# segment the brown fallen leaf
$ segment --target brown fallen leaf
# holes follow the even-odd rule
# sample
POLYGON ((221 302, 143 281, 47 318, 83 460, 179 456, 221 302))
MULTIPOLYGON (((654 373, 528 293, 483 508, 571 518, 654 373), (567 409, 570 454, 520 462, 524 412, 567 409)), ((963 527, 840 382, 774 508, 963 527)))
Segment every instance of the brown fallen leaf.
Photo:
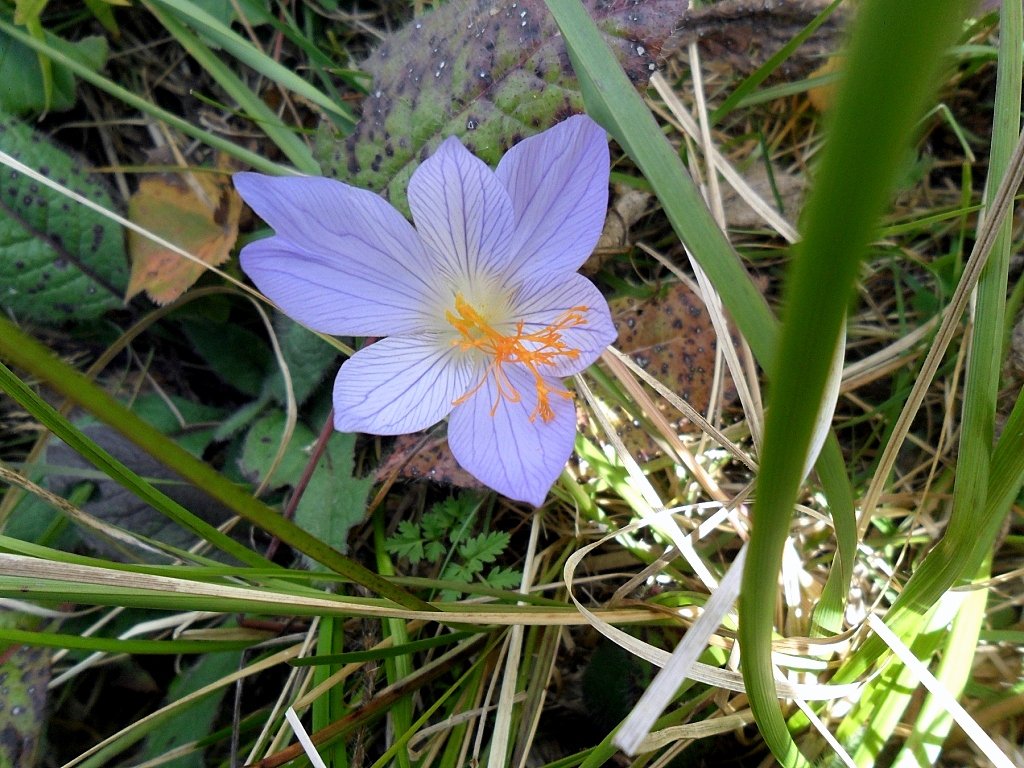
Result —
POLYGON ((448 446, 446 434, 432 430, 430 434, 422 432, 398 436, 395 441, 391 452, 376 470, 375 479, 380 482, 393 474, 399 479, 423 479, 460 488, 483 489, 483 485, 458 465, 448 446))
MULTIPOLYGON (((207 265, 216 266, 226 262, 237 239, 241 202, 227 175, 202 172, 191 174, 191 181, 182 174, 160 174, 144 178, 129 202, 129 217, 131 221, 161 236, 194 255, 207 265)), ((187 259, 134 232, 129 232, 128 243, 132 264, 131 274, 126 296, 127 301, 144 290, 154 302, 161 305, 175 300, 194 284, 204 270, 203 266, 187 259)))
MULTIPOLYGON (((618 331, 617 347, 623 352, 630 355, 638 365, 675 392, 698 411, 705 412, 710 400, 715 365, 716 335, 710 317, 702 300, 681 282, 666 287, 648 299, 623 298, 611 300, 612 317, 618 331)), ((615 425, 629 450, 643 462, 652 458, 660 451, 640 423, 623 421, 615 425)), ((688 423, 682 423, 678 412, 666 404, 663 409, 679 432, 690 429, 688 423)), ((731 380, 726 374, 723 398, 728 405, 737 397, 731 380)))

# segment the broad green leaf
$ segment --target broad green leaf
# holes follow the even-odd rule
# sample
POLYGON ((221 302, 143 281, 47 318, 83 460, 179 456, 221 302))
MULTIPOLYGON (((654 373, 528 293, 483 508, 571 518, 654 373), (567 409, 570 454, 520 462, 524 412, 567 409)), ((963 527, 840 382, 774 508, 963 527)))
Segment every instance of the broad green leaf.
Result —
MULTIPOLYGON (((285 414, 279 410, 268 414, 253 424, 245 438, 241 460, 243 472, 256 482, 262 481, 276 456, 285 426, 285 414)), ((310 458, 309 450, 315 442, 315 436, 309 428, 302 424, 296 424, 290 440, 280 463, 273 474, 271 487, 279 487, 296 484, 310 458)))
MULTIPOLYGON (((321 149, 323 172, 358 186, 384 192, 396 206, 403 209, 408 178, 422 157, 450 135, 460 136, 473 152, 493 166, 509 146, 582 109, 582 97, 565 53, 564 42, 542 0, 523 0, 496 6, 492 0, 463 0, 446 4, 386 37, 362 67, 374 78, 357 131, 342 144, 332 135, 321 149)), ((635 84, 644 85, 655 68, 661 49, 686 7, 675 0, 645 0, 615 4, 589 0, 585 3, 635 84)))
POLYGON ((189 319, 182 322, 182 330, 191 348, 204 359, 214 374, 227 384, 242 393, 254 397, 261 392, 270 361, 270 357, 265 343, 251 331, 237 324, 229 323, 214 327, 200 319, 189 319))
MULTIPOLYGON (((155 759, 176 748, 206 736, 212 731, 223 699, 229 688, 221 687, 215 693, 196 700, 193 704, 162 723, 147 739, 142 752, 145 759, 155 759)), ((236 651, 204 654, 193 664, 181 672, 173 681, 167 691, 167 703, 175 702, 194 692, 227 676, 239 668, 240 653, 236 651)), ((163 764, 164 768, 202 768, 206 765, 202 749, 163 764)))
POLYGON ((372 479, 353 477, 355 434, 333 433, 325 452, 310 480, 296 509, 295 518, 296 524, 326 544, 339 551, 346 552, 348 532, 351 528, 365 519, 367 500, 372 484, 372 479))
MULTIPOLYGON (((14 114, 38 113, 44 111, 62 111, 72 108, 76 102, 76 82, 74 74, 67 68, 51 62, 52 82, 52 93, 48 104, 40 58, 46 54, 38 54, 27 46, 0 31, 0 82, 4 83, 0 91, 0 110, 14 114)), ((90 36, 74 42, 67 41, 46 32, 44 39, 48 44, 59 46, 64 53, 92 71, 99 71, 106 61, 108 50, 106 39, 99 36, 90 36)))
MULTIPOLYGON (((335 374, 339 364, 337 351, 316 334, 282 314, 278 313, 274 319, 274 325, 281 351, 290 373, 295 399, 301 406, 306 400, 327 377, 335 374)), ((273 397, 282 404, 285 400, 284 383, 280 372, 275 368, 270 375, 269 389, 273 397)))
MULTIPOLYGON (((0 679, 2 683, 3 705, 0 709, 0 767, 5 768, 16 768, 36 765, 40 754, 39 746, 46 719, 47 689, 50 678, 50 658, 45 649, 26 645, 8 645, 0 661, 0 679)), ((6 611, 2 626, 24 628, 26 620, 25 616, 6 611)))
MULTIPOLYGON (((120 306, 128 276, 122 230, 114 223, 44 187, 17 172, 6 171, 0 193, 0 269, 5 279, 4 291, 0 292, 0 305, 19 319, 55 324, 65 321, 94 319, 110 309, 120 306)), ((104 184, 82 171, 78 160, 40 134, 15 119, 0 115, 0 149, 18 160, 107 208, 116 208, 104 184)))

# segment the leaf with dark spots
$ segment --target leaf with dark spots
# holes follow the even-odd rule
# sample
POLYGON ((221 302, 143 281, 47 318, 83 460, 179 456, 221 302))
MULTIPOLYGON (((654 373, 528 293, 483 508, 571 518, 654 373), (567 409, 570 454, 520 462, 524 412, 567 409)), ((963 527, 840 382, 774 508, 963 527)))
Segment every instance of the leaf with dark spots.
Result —
MULTIPOLYGON (((0 766, 32 766, 37 764, 46 713, 47 689, 50 679, 50 661, 47 649, 22 645, 11 645, 0 654, 0 766)), ((24 630, 35 620, 10 612, 4 623, 24 630)))
MULTIPOLYGON (((399 209, 406 209, 405 188, 416 165, 446 137, 455 135, 492 167, 510 146, 583 109, 582 101, 563 41, 542 0, 458 0, 418 19, 386 38, 362 66, 374 79, 356 132, 342 143, 330 142, 320 157, 325 174, 385 194, 399 209)), ((646 85, 665 43, 687 6, 679 0, 584 0, 634 84, 646 85)))
MULTIPOLYGON (((614 322, 618 331, 617 347, 623 352, 630 355, 637 364, 680 396, 698 411, 705 412, 709 404, 714 372, 717 341, 715 331, 703 301, 682 283, 674 283, 645 301, 629 298, 615 299, 610 302, 614 322)), ((645 430, 627 424, 621 431, 627 445, 643 459, 649 458, 655 449, 645 430)), ((725 374, 724 401, 729 404, 736 396, 731 379, 725 374)), ((672 408, 665 413, 672 419, 676 419, 679 430, 688 430, 687 424, 679 421, 679 413, 672 408)))
POLYGON ((378 482, 393 477, 408 479, 429 480, 440 484, 462 488, 483 489, 483 485, 458 465, 448 446, 446 436, 432 430, 429 435, 423 432, 396 437, 392 451, 376 471, 375 477, 378 482))
MULTIPOLYGON (((81 205, 68 203, 66 198, 13 169, 6 169, 0 179, 0 271, 4 276, 4 289, 0 294, 0 305, 20 319, 55 324, 71 320, 90 320, 121 304, 128 276, 123 236, 118 225, 81 205)), ((108 209, 116 208, 104 184, 97 178, 82 171, 78 160, 22 123, 0 114, 0 149, 31 168, 47 168, 46 175, 108 209)))

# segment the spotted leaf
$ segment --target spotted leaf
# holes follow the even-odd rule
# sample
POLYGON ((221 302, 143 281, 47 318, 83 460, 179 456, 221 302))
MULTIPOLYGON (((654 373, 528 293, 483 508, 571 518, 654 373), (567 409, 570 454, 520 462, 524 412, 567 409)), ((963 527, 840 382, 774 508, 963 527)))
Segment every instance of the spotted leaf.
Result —
MULTIPOLYGON (((4 287, 0 294, 0 306, 19 319, 54 324, 71 320, 90 320, 121 304, 128 275, 122 231, 117 224, 12 169, 4 169, 0 189, 0 271, 4 276, 4 287)), ((42 174, 108 209, 116 208, 105 185, 96 177, 83 172, 77 159, 23 123, 0 114, 0 149, 42 174)))
MULTIPOLYGON (((447 136, 458 135, 472 152, 492 166, 511 145, 582 109, 582 99, 561 37, 542 0, 455 0, 386 37, 362 67, 374 78, 357 131, 341 144, 333 136, 323 135, 321 158, 325 173, 361 187, 384 192, 397 207, 405 209, 405 189, 414 167, 447 136)), ((645 87, 667 40, 688 5, 678 0, 584 0, 633 82, 645 87)))

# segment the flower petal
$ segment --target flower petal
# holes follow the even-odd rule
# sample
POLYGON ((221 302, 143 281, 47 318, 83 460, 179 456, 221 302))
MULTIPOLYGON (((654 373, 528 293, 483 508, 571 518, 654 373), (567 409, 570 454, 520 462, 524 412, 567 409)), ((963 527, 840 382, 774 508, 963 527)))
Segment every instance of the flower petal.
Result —
POLYGON ((608 305, 601 293, 589 280, 581 275, 574 273, 554 284, 549 280, 532 280, 520 286, 511 299, 512 317, 524 321, 524 333, 537 333, 559 323, 566 313, 580 307, 587 307, 582 313, 585 323, 574 327, 567 327, 559 332, 568 349, 580 352, 576 358, 562 358, 553 365, 542 367, 542 373, 555 377, 563 377, 577 373, 588 367, 617 336, 608 305))
POLYGON ((540 270, 552 272, 574 272, 589 256, 598 242, 607 213, 610 160, 606 132, 586 115, 579 115, 567 119, 548 130, 519 142, 505 154, 496 170, 496 175, 508 191, 515 213, 515 234, 512 241, 520 276, 540 270))
POLYGON ((385 338, 360 350, 341 366, 334 389, 335 427, 339 431, 389 435, 403 434, 427 428, 444 418, 453 409, 453 402, 469 390, 483 376, 484 368, 437 333, 385 338))
MULTIPOLYGON (((500 396, 494 376, 490 375, 474 396, 454 409, 449 420, 449 445, 458 463, 482 482, 507 497, 540 506, 572 452, 577 427, 575 409, 572 399, 551 397, 554 418, 548 422, 531 418, 537 403, 535 380, 528 372, 515 366, 505 366, 508 384, 521 394, 519 402, 512 402, 500 396)), ((561 382, 551 380, 546 382, 553 388, 562 389, 561 382)))
POLYGON ((242 172, 233 177, 237 188, 249 205, 276 230, 276 236, 247 245, 241 252, 241 266, 261 291, 299 322, 325 333, 351 335, 383 335, 421 332, 429 321, 428 308, 437 304, 437 289, 431 279, 427 255, 414 229, 395 209, 377 195, 329 179, 304 177, 278 178, 242 172))
POLYGON ((503 271, 511 256, 512 224, 512 206, 507 193, 487 165, 471 154, 454 136, 443 142, 434 153, 417 168, 410 180, 408 188, 408 199, 418 233, 439 267, 463 290, 461 283, 495 275, 503 271))

